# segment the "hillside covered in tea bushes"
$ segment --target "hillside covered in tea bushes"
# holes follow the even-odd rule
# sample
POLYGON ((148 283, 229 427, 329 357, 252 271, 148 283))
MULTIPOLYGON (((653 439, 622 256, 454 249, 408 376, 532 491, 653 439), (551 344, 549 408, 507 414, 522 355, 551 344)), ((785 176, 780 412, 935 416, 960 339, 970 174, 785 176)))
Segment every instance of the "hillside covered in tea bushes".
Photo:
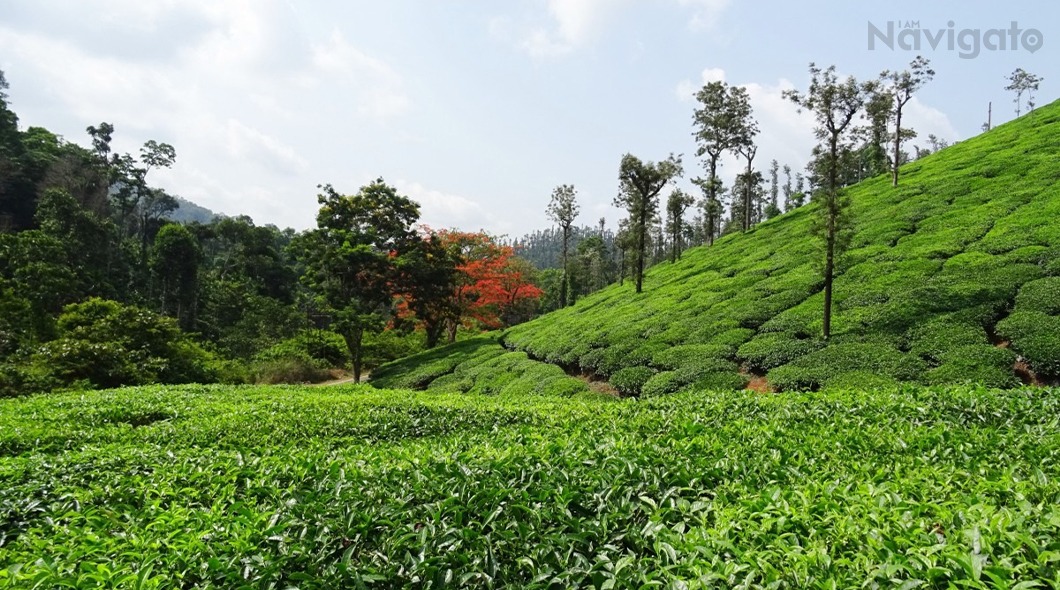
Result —
MULTIPOLYGON (((657 265, 646 274, 644 293, 634 294, 632 284, 610 287, 567 308, 510 329, 497 340, 514 353, 563 367, 568 373, 609 382, 624 394, 665 394, 687 388, 741 388, 751 381, 776 391, 855 386, 883 386, 903 382, 934 384, 973 382, 995 387, 1054 382, 1060 375, 1060 101, 1003 126, 905 166, 897 189, 882 175, 846 189, 852 201, 853 235, 836 280, 832 339, 820 339, 823 303, 820 244, 810 234, 814 206, 800 208, 757 226, 748 233, 729 235, 712 246, 689 250, 679 262, 657 265)), ((377 376, 381 384, 469 390, 476 386, 457 369, 469 360, 463 348, 434 351, 384 368, 377 376), (433 361, 433 370, 424 370, 424 359, 433 361), (420 380, 407 377, 419 370, 420 380)))

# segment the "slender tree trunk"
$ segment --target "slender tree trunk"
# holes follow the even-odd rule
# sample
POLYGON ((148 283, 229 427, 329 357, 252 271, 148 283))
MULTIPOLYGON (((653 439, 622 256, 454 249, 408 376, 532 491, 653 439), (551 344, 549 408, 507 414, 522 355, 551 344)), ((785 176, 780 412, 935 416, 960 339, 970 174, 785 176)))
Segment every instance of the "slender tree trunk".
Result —
POLYGON ((745 180, 744 211, 743 229, 746 233, 751 228, 752 194, 751 176, 752 170, 752 164, 754 156, 750 151, 748 153, 745 180))
POLYGON ((671 252, 671 263, 675 263, 679 255, 679 251, 680 245, 678 241, 679 240, 680 228, 678 224, 678 221, 675 217, 674 221, 674 225, 675 229, 672 238, 673 240, 671 252))
POLYGON ((562 257, 562 278, 560 302, 559 308, 563 308, 567 306, 568 296, 568 246, 570 226, 563 226, 562 257))
POLYGON ((647 229, 646 224, 646 203, 641 205, 645 210, 640 216, 638 231, 637 257, 636 262, 635 277, 636 293, 641 293, 643 276, 647 229))
POLYGON ((708 221, 707 236, 709 245, 714 245, 715 233, 714 204, 717 200, 717 162, 720 155, 711 154, 709 165, 710 171, 708 197, 708 221))
POLYGON ((899 102, 896 112, 896 123, 894 147, 892 173, 892 187, 897 187, 899 180, 900 153, 901 139, 901 130, 902 106, 899 102))
POLYGON ((348 350, 351 357, 355 383, 359 383, 362 369, 362 350, 363 328, 356 328, 344 335, 348 350))
POLYGON ((830 156, 827 193, 827 201, 825 205, 827 209, 826 260, 824 272, 825 288, 825 297, 823 319, 823 337, 826 341, 830 339, 831 331, 832 299, 833 286, 838 207, 837 204, 838 135, 833 131, 830 140, 830 156))

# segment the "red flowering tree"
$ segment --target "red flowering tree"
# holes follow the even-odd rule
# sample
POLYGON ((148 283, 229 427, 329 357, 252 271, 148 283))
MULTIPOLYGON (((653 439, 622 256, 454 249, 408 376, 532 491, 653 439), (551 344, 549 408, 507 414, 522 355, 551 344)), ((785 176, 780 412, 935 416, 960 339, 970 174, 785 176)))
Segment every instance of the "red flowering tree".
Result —
POLYGON ((452 313, 447 324, 448 341, 454 343, 459 325, 489 329, 497 329, 528 318, 543 293, 532 281, 532 265, 515 256, 513 247, 500 244, 491 236, 483 232, 464 232, 456 230, 441 230, 436 234, 443 245, 458 260, 456 284, 452 296, 452 313))

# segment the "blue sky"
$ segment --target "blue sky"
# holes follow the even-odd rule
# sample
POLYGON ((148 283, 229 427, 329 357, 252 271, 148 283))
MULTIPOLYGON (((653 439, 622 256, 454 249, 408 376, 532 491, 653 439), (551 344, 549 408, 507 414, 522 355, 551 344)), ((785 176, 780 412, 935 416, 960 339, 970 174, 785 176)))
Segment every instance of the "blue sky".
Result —
MULTIPOLYGON (((11 86, 10 99, 24 126, 44 126, 74 142, 88 144, 84 128, 106 120, 116 126, 115 148, 134 152, 148 138, 173 144, 179 154, 174 169, 153 172, 148 181, 219 212, 250 215, 258 222, 305 229, 314 223, 316 184, 330 183, 347 193, 380 176, 422 204, 425 223, 516 236, 548 225, 544 212, 552 187, 569 182, 578 189, 584 225, 605 217, 612 228, 621 214, 611 207, 622 153, 657 161, 672 152, 684 154, 686 175, 678 184, 691 190, 689 179, 701 174, 691 134, 692 94, 707 80, 720 78, 748 87, 761 129, 757 166, 764 169, 772 158, 801 170, 813 145, 812 122, 780 97, 784 88, 805 88, 811 60, 863 78, 906 65, 919 52, 868 46, 869 23, 883 30, 889 21, 917 21, 924 30, 1010 28, 1012 21, 1042 34, 1039 50, 983 51, 973 60, 954 51, 921 47, 938 74, 909 107, 908 119, 924 139, 930 132, 952 142, 977 134, 992 100, 995 124, 1015 116, 1004 77, 1019 66, 1044 77, 1037 103, 1056 99, 1055 63, 1060 63, 1060 9, 1051 3, 1016 0, 1005 2, 741 2, 731 0, 390 0, 385 2, 266 0, 5 0, 0 19, 0 64, 11 86)), ((732 160, 721 171, 728 181, 738 168, 732 160)))

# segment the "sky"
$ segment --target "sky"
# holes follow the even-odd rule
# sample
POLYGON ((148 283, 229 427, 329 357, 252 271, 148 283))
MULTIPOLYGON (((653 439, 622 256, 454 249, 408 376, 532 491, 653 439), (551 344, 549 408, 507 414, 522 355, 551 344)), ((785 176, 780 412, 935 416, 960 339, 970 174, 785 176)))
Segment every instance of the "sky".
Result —
MULTIPOLYGON (((685 173, 676 186, 695 192, 690 180, 704 174, 691 131, 696 89, 718 78, 747 88, 761 130, 756 167, 765 171, 772 159, 802 170, 814 145, 813 120, 780 96, 785 89, 806 90, 810 61, 865 80, 905 66, 922 53, 938 73, 907 107, 906 119, 923 140, 931 133, 952 143, 978 134, 992 102, 995 125, 1016 116, 1005 77, 1019 67, 1044 77, 1036 102, 1045 105, 1058 97, 1054 64, 1060 63, 1060 6, 1038 0, 931 2, 672 0, 4 0, 0 15, 0 65, 10 85, 9 100, 23 127, 42 126, 79 145, 90 145, 84 128, 105 121, 115 125, 115 151, 136 153, 147 139, 172 144, 178 153, 174 167, 150 172, 149 183, 223 214, 251 216, 257 223, 304 229, 313 226, 320 183, 350 194, 379 177, 421 204, 423 223, 516 237, 551 225, 544 212, 554 186, 573 183, 582 209, 578 224, 595 225, 602 216, 613 229, 622 213, 613 207, 620 158, 627 152, 652 162, 682 153, 685 173)), ((740 166, 732 158, 723 161, 722 178, 728 185, 740 166)))

